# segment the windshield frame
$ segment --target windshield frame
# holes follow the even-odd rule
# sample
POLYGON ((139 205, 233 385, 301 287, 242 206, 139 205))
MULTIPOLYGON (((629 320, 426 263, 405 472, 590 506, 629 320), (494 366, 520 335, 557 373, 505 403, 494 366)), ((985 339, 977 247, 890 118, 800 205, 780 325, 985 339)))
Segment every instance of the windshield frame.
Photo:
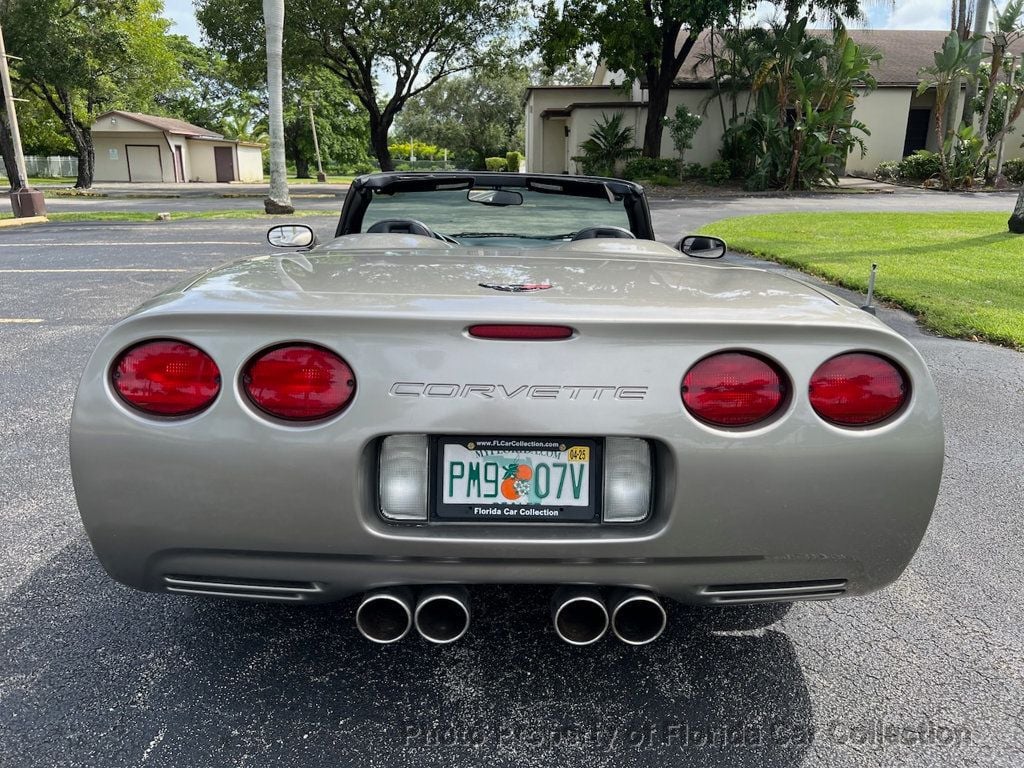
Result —
POLYGON ((620 201, 626 213, 630 231, 639 239, 655 240, 653 228, 643 188, 631 182, 614 179, 561 175, 475 172, 425 172, 415 173, 389 172, 360 176, 353 180, 343 206, 335 236, 357 234, 362 231, 363 220, 375 192, 416 192, 427 193, 437 190, 455 190, 481 188, 524 189, 535 192, 615 200, 620 201))

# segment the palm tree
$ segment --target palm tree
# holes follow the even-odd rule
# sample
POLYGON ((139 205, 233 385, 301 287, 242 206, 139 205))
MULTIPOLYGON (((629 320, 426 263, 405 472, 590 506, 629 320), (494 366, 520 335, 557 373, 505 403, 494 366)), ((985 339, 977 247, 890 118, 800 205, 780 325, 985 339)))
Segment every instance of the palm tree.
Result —
POLYGON ((270 177, 269 194, 264 202, 266 214, 294 213, 294 208, 291 203, 287 184, 284 139, 282 85, 282 58, 284 11, 284 0, 263 0, 263 11, 266 29, 268 98, 269 102, 270 165, 270 177))
POLYGON ((640 149, 633 146, 634 140, 633 129, 623 126, 624 113, 616 113, 610 118, 603 112, 601 118, 596 122, 589 138, 580 145, 585 157, 585 174, 590 175, 614 176, 618 162, 633 158, 640 154, 640 149))

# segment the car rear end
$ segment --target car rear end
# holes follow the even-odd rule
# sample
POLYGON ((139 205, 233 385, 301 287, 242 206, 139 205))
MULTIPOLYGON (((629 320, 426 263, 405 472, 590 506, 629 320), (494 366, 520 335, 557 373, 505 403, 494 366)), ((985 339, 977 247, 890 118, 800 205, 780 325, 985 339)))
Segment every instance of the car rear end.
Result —
POLYGON ((936 497, 944 452, 939 407, 927 369, 911 345, 867 315, 796 284, 764 310, 763 297, 786 286, 778 282, 729 300, 740 277, 710 276, 721 301, 625 302, 610 294, 587 301, 564 294, 547 299, 478 293, 295 292, 266 291, 258 280, 242 290, 218 282, 166 295, 119 324, 103 339, 83 375, 71 427, 72 468, 81 513, 98 557, 113 577, 138 589, 313 603, 396 585, 547 584, 630 588, 691 603, 734 603, 826 598, 867 593, 893 582, 907 566, 925 531, 936 497), (185 404, 152 403, 144 352, 172 355, 162 370, 192 376, 185 404))

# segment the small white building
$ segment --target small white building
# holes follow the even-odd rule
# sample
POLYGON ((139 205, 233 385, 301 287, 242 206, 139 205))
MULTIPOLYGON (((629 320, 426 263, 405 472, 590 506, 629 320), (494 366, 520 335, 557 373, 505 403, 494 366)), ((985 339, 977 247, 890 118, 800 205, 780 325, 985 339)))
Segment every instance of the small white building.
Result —
POLYGON ((177 119, 116 110, 100 115, 91 127, 95 150, 95 180, 101 182, 262 182, 264 178, 262 152, 262 145, 229 139, 218 133, 177 119))

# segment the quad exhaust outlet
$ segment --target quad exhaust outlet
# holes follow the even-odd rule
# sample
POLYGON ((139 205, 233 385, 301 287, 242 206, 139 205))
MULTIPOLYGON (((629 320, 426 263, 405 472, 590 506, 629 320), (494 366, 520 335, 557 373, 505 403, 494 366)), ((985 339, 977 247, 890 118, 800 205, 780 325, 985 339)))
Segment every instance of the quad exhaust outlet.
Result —
MULTIPOLYGON (((667 624, 667 613, 659 598, 649 592, 633 589, 617 589, 607 602, 595 587, 562 586, 556 590, 551 600, 551 616, 556 635, 566 643, 577 646, 586 646, 597 642, 610 632, 627 645, 640 646, 653 642, 664 632, 667 624)), ((358 630, 366 639, 379 644, 391 644, 405 638, 414 627, 420 636, 433 644, 449 644, 461 639, 469 629, 471 614, 468 590, 462 586, 433 586, 422 589, 416 598, 409 587, 382 588, 365 593, 357 609, 355 619, 358 630)))

